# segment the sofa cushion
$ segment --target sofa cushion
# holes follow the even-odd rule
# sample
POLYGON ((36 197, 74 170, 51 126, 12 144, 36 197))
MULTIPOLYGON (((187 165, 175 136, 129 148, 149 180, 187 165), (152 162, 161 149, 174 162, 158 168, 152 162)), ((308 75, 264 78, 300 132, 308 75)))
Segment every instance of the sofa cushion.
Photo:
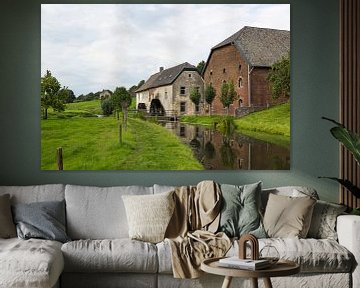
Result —
POLYGON ((337 217, 345 212, 347 208, 345 205, 340 205, 319 200, 315 204, 310 227, 307 237, 312 238, 320 239, 324 239, 329 238, 327 239, 337 240, 336 223, 337 217))
POLYGON ((64 200, 65 185, 61 184, 47 184, 45 185, 21 186, 0 186, 0 195, 6 194, 10 194, 11 198, 11 204, 22 203, 28 203, 44 201, 59 201, 64 200))
MULTIPOLYGON (((266 245, 275 247, 279 254, 281 259, 285 259, 294 261, 300 265, 302 273, 349 273, 354 265, 354 259, 352 254, 344 247, 334 240, 326 239, 310 239, 288 238, 265 238, 263 239, 259 239, 259 248, 260 250, 266 245)), ((159 273, 164 274, 172 274, 171 255, 171 249, 168 241, 164 241, 157 244, 159 267, 159 273)), ((233 256, 238 255, 239 248, 238 241, 234 241, 232 246, 226 256, 233 256)), ((248 257, 250 257, 250 249, 247 250, 248 257)))
POLYGON ((124 195, 123 198, 125 208, 129 227, 129 238, 154 243, 161 242, 164 238, 165 233, 170 220, 174 212, 175 202, 173 195, 173 191, 152 195, 124 195))
POLYGON ((128 238, 128 227, 125 209, 122 199, 122 195, 140 195, 153 193, 153 187, 134 186, 100 187, 89 186, 67 185, 65 189, 66 208, 68 236, 72 239, 105 239, 128 238))
POLYGON ((306 197, 292 197, 270 194, 269 199, 267 204, 263 221, 264 227, 269 237, 281 237, 285 238, 292 237, 298 237, 305 238, 309 229, 313 210, 316 200, 308 196, 306 197))
POLYGON ((36 239, 24 240, 16 238, 10 239, 0 239, 0 287, 30 287, 52 287, 54 286, 63 270, 64 264, 63 256, 61 252, 61 243, 54 241, 36 239))
POLYGON ((155 273, 158 267, 157 262, 157 256, 156 245, 149 243, 135 240, 125 239, 106 239, 102 240, 81 240, 68 242, 63 245, 61 249, 63 253, 65 262, 65 272, 120 272, 143 273, 155 273))
MULTIPOLYGON (((343 246, 334 240, 326 239, 315 239, 309 238, 305 239, 297 238, 268 238, 264 239, 259 239, 259 251, 265 246, 274 246, 278 252, 281 259, 285 259, 293 261, 300 265, 302 273, 331 273, 350 272, 354 264, 354 259, 352 254, 343 246)), ((238 242, 234 242, 234 243, 230 250, 228 251, 227 256, 235 256, 238 252, 238 242)), ((269 255, 273 257, 277 255, 269 255)), ((248 253, 250 256, 250 249, 248 253)))
POLYGON ((250 233, 259 238, 265 238, 266 234, 261 221, 260 208, 261 181, 256 183, 240 186, 224 184, 221 185, 222 197, 222 204, 220 220, 219 231, 225 232, 228 237, 239 237, 244 234, 250 233))
POLYGON ((293 197, 303 197, 310 196, 310 197, 315 199, 319 199, 319 197, 315 189, 309 187, 299 186, 282 186, 284 187, 279 187, 273 188, 263 189, 261 195, 261 200, 262 210, 264 214, 266 206, 270 194, 293 197))
POLYGON ((11 211, 10 196, 7 194, 5 194, 0 196, 0 238, 9 238, 16 237, 16 231, 11 211))
POLYGON ((65 221, 65 200, 60 201, 54 201, 36 202, 27 204, 19 203, 14 205, 13 208, 14 220, 16 224, 17 231, 19 238, 26 239, 35 238, 51 240, 55 240, 61 242, 65 242, 70 240, 66 234, 65 221))

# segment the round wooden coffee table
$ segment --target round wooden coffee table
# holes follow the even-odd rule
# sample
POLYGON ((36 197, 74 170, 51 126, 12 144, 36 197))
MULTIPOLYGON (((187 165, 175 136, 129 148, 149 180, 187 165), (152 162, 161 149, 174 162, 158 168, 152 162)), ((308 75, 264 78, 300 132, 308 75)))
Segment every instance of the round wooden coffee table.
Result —
POLYGON ((263 278, 264 282, 266 288, 272 288, 270 277, 274 277, 287 276, 299 273, 300 271, 300 266, 294 262, 286 260, 280 260, 269 268, 258 270, 248 270, 233 268, 219 266, 218 260, 222 258, 212 258, 203 261, 201 265, 201 270, 211 274, 221 275, 225 277, 222 288, 229 288, 233 277, 252 278, 253 288, 258 288, 258 278, 263 278))

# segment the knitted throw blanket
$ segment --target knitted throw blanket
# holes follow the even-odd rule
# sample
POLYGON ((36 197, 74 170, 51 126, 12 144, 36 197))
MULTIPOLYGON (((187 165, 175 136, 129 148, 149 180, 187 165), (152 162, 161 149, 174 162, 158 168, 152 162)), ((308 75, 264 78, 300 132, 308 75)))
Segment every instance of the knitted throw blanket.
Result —
POLYGON ((201 276, 202 272, 200 269, 201 262, 205 259, 224 256, 231 246, 231 242, 224 232, 220 232, 216 233, 219 223, 221 204, 221 191, 219 185, 212 181, 202 181, 196 187, 190 186, 184 186, 180 187, 175 190, 175 211, 166 231, 165 236, 170 245, 172 253, 172 264, 173 274, 175 278, 196 278, 201 276))

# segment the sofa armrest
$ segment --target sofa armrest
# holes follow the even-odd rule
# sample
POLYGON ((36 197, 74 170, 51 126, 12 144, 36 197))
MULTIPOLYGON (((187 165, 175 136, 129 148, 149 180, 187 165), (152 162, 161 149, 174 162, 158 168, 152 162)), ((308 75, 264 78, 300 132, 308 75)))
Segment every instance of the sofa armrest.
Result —
POLYGON ((352 215, 342 215, 337 217, 337 231, 339 244, 345 247, 354 255, 356 263, 352 275, 353 287, 360 287, 360 216, 352 215))

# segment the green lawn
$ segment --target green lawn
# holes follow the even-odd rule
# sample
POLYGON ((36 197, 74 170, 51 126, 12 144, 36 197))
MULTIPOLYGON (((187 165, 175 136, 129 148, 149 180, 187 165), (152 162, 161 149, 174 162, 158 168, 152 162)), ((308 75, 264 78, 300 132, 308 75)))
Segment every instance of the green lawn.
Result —
POLYGON ((101 102, 100 100, 93 100, 91 101, 87 101, 70 103, 66 104, 66 109, 65 111, 69 110, 72 111, 84 111, 97 115, 102 115, 101 102))
MULTIPOLYGON (((241 132, 244 130, 277 135, 281 135, 286 137, 290 137, 290 103, 286 103, 262 111, 256 112, 241 118, 235 118, 230 116, 226 116, 235 119, 236 129, 241 132)), ((181 116, 181 122, 195 124, 211 126, 215 123, 220 123, 225 116, 214 115, 212 116, 181 116)))
POLYGON ((100 100, 94 100, 90 101, 87 101, 70 103, 66 104, 65 109, 65 111, 59 112, 53 111, 53 109, 48 109, 48 118, 51 119, 62 119, 78 117, 97 117, 97 115, 101 115, 102 113, 101 104, 100 100))
POLYGON ((236 131, 247 136, 285 147, 290 145, 290 103, 286 103, 262 111, 256 112, 241 118, 236 118, 229 116, 220 116, 216 115, 208 116, 181 116, 181 122, 201 125, 210 126, 221 123, 224 117, 228 117, 233 118, 236 126, 236 131))
POLYGON ((261 111, 257 112, 235 120, 236 125, 238 131, 246 130, 265 133, 270 134, 280 135, 290 137, 290 103, 286 103, 261 111))
POLYGON ((42 129, 41 152, 41 169, 46 170, 56 170, 56 151, 57 147, 63 147, 64 170, 155 170, 159 169, 170 170, 195 170, 204 169, 202 166, 194 157, 191 149, 183 145, 177 137, 163 128, 155 124, 136 119, 129 119, 128 130, 123 132, 123 144, 119 145, 119 123, 114 117, 94 118, 75 117, 70 119, 50 119, 41 121, 42 129))

